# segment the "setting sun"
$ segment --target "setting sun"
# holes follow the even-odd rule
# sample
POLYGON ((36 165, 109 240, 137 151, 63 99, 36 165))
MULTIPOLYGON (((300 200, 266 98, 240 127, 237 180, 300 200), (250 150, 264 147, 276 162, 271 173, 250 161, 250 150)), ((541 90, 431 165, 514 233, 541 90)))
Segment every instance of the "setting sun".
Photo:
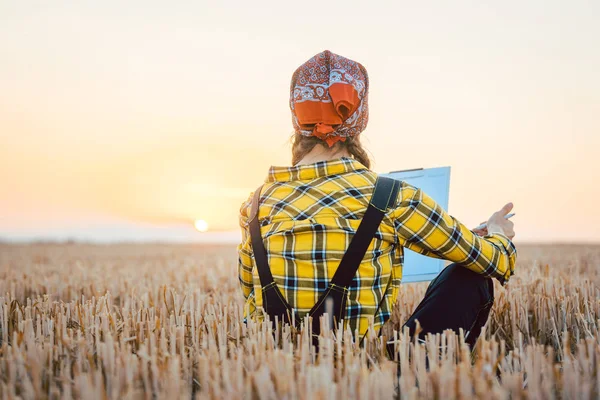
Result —
POLYGON ((199 219, 194 222, 194 224, 195 228, 200 232, 206 232, 208 229, 208 224, 205 220, 199 219))

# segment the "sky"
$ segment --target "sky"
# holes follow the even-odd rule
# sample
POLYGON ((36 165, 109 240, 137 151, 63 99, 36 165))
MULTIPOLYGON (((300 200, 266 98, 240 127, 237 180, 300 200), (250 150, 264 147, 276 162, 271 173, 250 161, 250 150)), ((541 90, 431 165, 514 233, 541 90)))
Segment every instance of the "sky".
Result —
POLYGON ((597 203, 600 192, 600 2, 591 1, 456 1, 450 2, 228 1, 218 2, 92 1, 0 1, 0 240, 56 239, 109 240, 238 240, 238 209, 249 193, 261 184, 270 165, 290 165, 290 137, 293 131, 288 103, 290 78, 294 70, 312 56, 326 49, 363 63, 370 76, 370 125, 361 136, 374 161, 375 172, 424 167, 452 166, 449 212, 468 226, 475 226, 508 201, 514 202, 516 241, 600 242, 600 214, 597 203), (193 221, 203 218, 211 229, 203 234, 194 230, 193 221))

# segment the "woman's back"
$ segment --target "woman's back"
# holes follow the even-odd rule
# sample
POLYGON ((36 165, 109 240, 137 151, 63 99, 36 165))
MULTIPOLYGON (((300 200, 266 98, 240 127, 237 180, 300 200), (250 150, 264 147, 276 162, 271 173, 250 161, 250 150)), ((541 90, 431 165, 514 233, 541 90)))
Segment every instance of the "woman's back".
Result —
MULTIPOLYGON (((277 285, 288 302, 301 318, 312 308, 321 294, 325 291, 362 219, 372 195, 377 175, 355 160, 343 157, 336 160, 292 167, 271 167, 261 194, 261 204, 258 216, 272 274, 277 285)), ((364 332, 368 325, 367 317, 375 317, 376 327, 385 322, 391 313, 391 304, 395 299, 401 276, 401 265, 398 258, 403 252, 398 246, 392 218, 386 214, 359 268, 349 292, 345 316, 352 330, 359 327, 359 331, 364 332), (374 315, 380 303, 380 310, 374 315)), ((251 196, 242 206, 240 223, 244 229, 243 240, 240 246, 240 278, 245 293, 256 306, 263 306, 258 275, 253 266, 252 251, 248 229, 251 196)))

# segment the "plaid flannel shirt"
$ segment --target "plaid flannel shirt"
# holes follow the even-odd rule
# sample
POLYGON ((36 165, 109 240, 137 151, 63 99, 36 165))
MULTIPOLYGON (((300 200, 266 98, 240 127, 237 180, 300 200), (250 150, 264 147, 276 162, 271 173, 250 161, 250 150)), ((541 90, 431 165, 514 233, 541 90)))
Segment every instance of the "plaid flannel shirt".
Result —
MULTIPOLYGON (((258 217, 271 271, 279 290, 302 319, 326 288, 361 221, 372 195, 377 175, 354 159, 343 157, 339 159, 291 167, 271 167, 263 189, 258 217)), ((353 332, 357 329, 362 336, 368 328, 370 318, 374 318, 374 326, 377 330, 389 317, 397 297, 402 275, 404 247, 425 255, 457 262, 478 273, 495 278, 504 284, 513 273, 516 257, 516 248, 506 236, 497 233, 481 238, 447 213, 421 190, 402 182, 395 207, 386 214, 365 255, 349 290, 345 318, 353 332)), ((248 221, 253 193, 242 205, 240 212, 240 225, 242 229, 242 243, 238 246, 239 262, 239 278, 250 316, 262 318, 262 298, 261 287, 252 251, 248 221)))

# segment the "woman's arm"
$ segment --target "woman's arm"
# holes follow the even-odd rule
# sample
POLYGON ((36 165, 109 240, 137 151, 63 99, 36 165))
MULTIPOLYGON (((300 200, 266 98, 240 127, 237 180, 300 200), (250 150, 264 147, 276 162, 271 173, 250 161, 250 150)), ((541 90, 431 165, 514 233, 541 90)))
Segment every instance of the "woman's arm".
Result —
POLYGON ((252 271, 253 267, 248 220, 248 216, 250 211, 250 205, 253 194, 252 192, 249 198, 243 203, 240 209, 239 223, 242 235, 242 242, 237 246, 238 256, 238 272, 240 284, 245 298, 247 299, 254 290, 252 271))
POLYGON ((503 284, 513 275, 516 258, 516 249, 510 238, 496 230, 484 237, 478 236, 457 220, 448 214, 432 199, 420 190, 402 181, 402 186, 399 198, 399 204, 392 214, 401 245, 421 254, 449 260, 460 264, 473 271, 483 275, 496 278, 503 284))

